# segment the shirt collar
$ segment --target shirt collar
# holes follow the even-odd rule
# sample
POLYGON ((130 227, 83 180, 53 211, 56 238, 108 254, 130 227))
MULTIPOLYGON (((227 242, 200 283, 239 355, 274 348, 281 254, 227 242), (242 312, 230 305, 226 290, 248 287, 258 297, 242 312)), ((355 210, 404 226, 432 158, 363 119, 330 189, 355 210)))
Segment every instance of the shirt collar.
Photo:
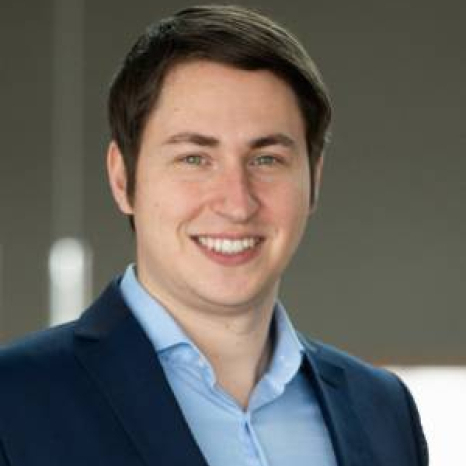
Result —
MULTIPOLYGON (((152 296, 145 290, 136 277, 135 266, 133 264, 128 266, 120 284, 120 288, 124 299, 158 353, 180 346, 189 346, 197 353, 201 353, 192 341, 183 331, 168 311, 152 296)), ((291 322, 283 305, 278 300, 274 307, 274 321, 275 329, 274 348, 269 366, 263 378, 273 387, 275 392, 282 392, 285 386, 295 375, 299 370, 302 360, 303 347, 299 340, 291 322)))
POLYGON ((120 283, 120 289, 126 303, 139 323, 142 327, 157 352, 161 352, 175 346, 187 344, 192 345, 191 341, 176 322, 169 312, 141 285, 136 276, 135 265, 131 264, 127 268, 120 283))
POLYGON ((275 305, 274 312, 275 337, 274 348, 269 366, 263 378, 263 380, 268 382, 273 388, 276 394, 283 392, 286 384, 292 380, 299 370, 302 362, 304 349, 300 341, 284 307, 281 302, 277 301, 275 305))

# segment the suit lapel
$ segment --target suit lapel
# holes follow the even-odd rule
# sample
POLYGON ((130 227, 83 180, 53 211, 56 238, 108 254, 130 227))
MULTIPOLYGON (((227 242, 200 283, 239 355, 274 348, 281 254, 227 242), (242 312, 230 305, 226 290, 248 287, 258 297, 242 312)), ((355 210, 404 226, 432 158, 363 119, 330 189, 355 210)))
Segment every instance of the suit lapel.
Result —
POLYGON ((373 454, 369 440, 353 408, 350 394, 348 388, 345 370, 341 367, 326 359, 322 354, 324 350, 305 341, 306 353, 305 368, 314 386, 332 441, 337 460, 338 466, 377 466, 378 464, 373 454))
POLYGON ((118 419, 129 436, 147 465, 194 466, 208 466, 205 461, 192 435, 172 392, 153 348, 139 325, 125 304, 119 292, 118 284, 114 281, 77 323, 75 345, 77 357, 100 389, 106 396, 118 419))

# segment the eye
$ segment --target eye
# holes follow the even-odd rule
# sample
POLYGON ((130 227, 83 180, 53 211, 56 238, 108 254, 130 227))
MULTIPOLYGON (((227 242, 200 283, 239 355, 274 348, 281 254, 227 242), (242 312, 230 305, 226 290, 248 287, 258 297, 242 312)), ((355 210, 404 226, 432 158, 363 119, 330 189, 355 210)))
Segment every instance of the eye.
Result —
POLYGON ((204 165, 207 163, 205 159, 202 155, 195 154, 191 154, 182 158, 181 161, 189 165, 198 166, 204 165))
POLYGON ((269 166, 279 164, 283 163, 281 159, 275 156, 271 155, 259 155, 253 159, 253 165, 265 166, 269 166))

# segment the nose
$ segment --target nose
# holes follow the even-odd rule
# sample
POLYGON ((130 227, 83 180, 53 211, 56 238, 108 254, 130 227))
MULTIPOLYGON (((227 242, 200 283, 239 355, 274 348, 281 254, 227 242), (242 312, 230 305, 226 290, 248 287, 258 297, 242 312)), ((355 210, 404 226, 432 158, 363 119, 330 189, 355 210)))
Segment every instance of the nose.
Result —
POLYGON ((217 177, 216 184, 217 182, 215 199, 212 205, 213 210, 219 215, 235 223, 243 223, 254 217, 259 208, 260 203, 254 192, 253 186, 247 172, 247 168, 239 164, 233 167, 223 167, 222 172, 217 177))

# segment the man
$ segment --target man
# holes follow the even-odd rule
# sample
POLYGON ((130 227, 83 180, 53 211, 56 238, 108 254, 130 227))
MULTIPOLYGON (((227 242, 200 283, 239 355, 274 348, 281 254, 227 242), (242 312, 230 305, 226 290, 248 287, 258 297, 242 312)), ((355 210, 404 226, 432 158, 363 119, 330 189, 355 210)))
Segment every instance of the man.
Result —
POLYGON ((119 209, 130 218, 136 238, 136 263, 111 284, 78 321, 31 336, 2 351, 0 358, 0 465, 22 466, 55 465, 220 465, 419 466, 428 464, 426 446, 413 400, 396 376, 369 366, 337 350, 305 339, 295 332, 282 305, 277 300, 280 277, 296 249, 316 204, 322 169, 322 157, 330 116, 329 100, 319 74, 300 44, 282 28, 260 15, 239 7, 209 6, 186 9, 148 30, 134 45, 112 83, 108 107, 112 134, 107 160, 110 185, 119 209))

